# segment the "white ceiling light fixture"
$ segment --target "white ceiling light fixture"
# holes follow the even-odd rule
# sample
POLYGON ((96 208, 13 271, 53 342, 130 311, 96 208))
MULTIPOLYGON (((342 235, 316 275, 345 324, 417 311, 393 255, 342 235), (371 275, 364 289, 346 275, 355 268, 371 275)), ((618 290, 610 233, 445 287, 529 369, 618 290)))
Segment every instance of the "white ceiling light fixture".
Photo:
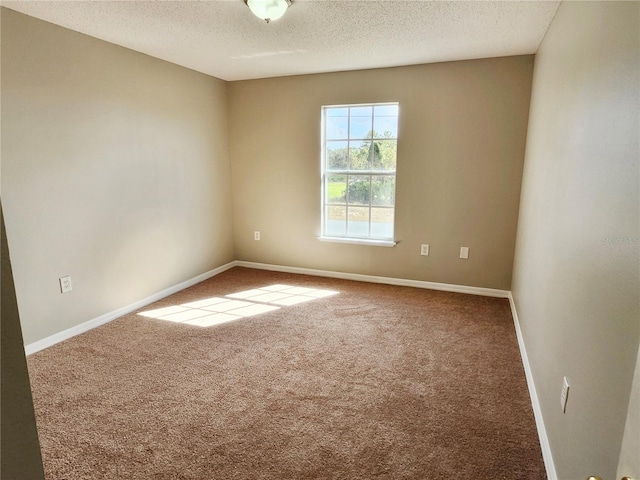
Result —
POLYGON ((266 21, 268 23, 273 20, 276 20, 283 16, 287 9, 292 4, 292 0, 244 0, 245 3, 250 9, 255 16, 266 21))

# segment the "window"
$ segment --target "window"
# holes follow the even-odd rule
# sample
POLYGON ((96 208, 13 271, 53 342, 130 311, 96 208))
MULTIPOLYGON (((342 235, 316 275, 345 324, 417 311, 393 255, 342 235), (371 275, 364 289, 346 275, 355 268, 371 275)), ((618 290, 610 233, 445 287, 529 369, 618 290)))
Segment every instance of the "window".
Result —
POLYGON ((322 239, 394 246, 394 220, 396 180, 398 113, 398 103, 328 106, 322 108, 322 239))

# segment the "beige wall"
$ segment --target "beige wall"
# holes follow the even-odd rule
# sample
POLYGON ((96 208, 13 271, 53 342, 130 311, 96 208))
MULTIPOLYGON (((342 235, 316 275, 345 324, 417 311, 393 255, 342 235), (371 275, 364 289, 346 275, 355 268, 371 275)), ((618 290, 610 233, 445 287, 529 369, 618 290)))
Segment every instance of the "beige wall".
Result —
POLYGON ((510 289, 515 235, 528 114, 533 56, 523 56, 383 69, 234 82, 229 85, 230 126, 236 254, 239 260, 502 289, 510 289), (396 246, 391 248, 318 242, 320 231, 320 115, 321 105, 399 101, 400 105, 396 210, 396 246), (459 260, 459 246, 470 246, 470 260, 459 260), (421 242, 431 244, 430 257, 419 256, 421 242), (262 241, 253 241, 253 230, 262 231, 262 241))
MULTIPOLYGON (((2 8, 2 193, 25 343, 30 343, 141 299, 234 259, 510 290, 534 57, 527 56, 226 83, 2 8), (320 106, 329 104, 400 101, 396 248, 320 243, 320 106), (60 295, 58 276, 73 275, 74 292, 60 295), (469 261, 457 259, 461 245, 471 247, 469 261), (420 242, 432 245, 430 257, 419 256, 420 242), (262 231, 262 241, 253 241, 253 230, 262 231)), ((537 56, 514 268, 513 291, 559 478, 582 478, 592 474, 614 477, 622 440, 639 340, 638 174, 639 4, 563 2, 537 56), (567 414, 559 413, 561 376, 568 375, 572 386, 567 414)), ((625 467, 626 457, 620 456, 620 475, 625 467)))
POLYGON ((593 475, 615 478, 640 337, 639 184, 640 79, 639 24, 640 2, 562 2, 536 56, 512 289, 559 479, 578 479, 593 475), (566 374, 572 384, 566 413, 562 414, 559 402, 562 380, 566 374))
POLYGON ((25 343, 30 343, 142 299, 234 259, 227 121, 227 86, 225 82, 4 9, 2 13, 2 199, 25 343), (73 293, 60 295, 58 277, 72 275, 73 293))

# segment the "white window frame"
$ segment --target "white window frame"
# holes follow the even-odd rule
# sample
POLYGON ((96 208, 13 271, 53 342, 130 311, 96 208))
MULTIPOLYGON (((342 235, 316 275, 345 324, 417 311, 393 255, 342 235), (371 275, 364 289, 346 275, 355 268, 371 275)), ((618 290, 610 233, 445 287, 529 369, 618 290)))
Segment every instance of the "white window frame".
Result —
MULTIPOLYGON (((387 102, 385 103, 348 104, 342 105, 330 105, 322 107, 321 134, 321 235, 318 240, 332 242, 369 245, 392 247, 396 245, 395 239, 395 220, 396 216, 395 195, 397 188, 397 149, 398 137, 397 130, 398 126, 396 123, 396 137, 384 138, 385 141, 394 141, 396 145, 396 162, 394 170, 374 170, 372 164, 370 169, 366 170, 350 169, 350 164, 344 169, 327 171, 327 141, 343 141, 347 143, 347 153, 352 142, 359 142, 368 141, 368 138, 350 138, 350 121, 351 109, 362 107, 399 106, 398 102, 387 102), (368 176, 371 185, 372 177, 389 176, 394 178, 394 189, 393 206, 376 205, 371 204, 373 195, 369 191, 369 205, 349 203, 348 193, 349 189, 349 177, 353 176, 368 176), (346 230, 344 234, 328 234, 326 230, 327 207, 335 205, 327 200, 327 174, 336 175, 345 175, 347 189, 345 202, 346 212, 346 230), (348 107, 347 133, 345 138, 327 138, 326 126, 327 110, 348 107), (392 231, 391 236, 373 236, 371 231, 372 217, 372 208, 388 208, 393 211, 392 231), (349 234, 349 206, 360 208, 369 208, 368 235, 359 235, 349 234)), ((372 131, 375 120, 375 109, 372 107, 372 131)), ((370 140, 375 141, 375 137, 370 140)))

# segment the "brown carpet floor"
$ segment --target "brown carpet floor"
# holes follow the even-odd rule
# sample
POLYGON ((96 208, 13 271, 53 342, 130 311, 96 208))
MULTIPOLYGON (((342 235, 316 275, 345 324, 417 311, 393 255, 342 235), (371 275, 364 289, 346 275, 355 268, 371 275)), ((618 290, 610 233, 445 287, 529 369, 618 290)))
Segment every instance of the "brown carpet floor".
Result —
POLYGON ((205 328, 131 314, 30 356, 28 360, 46 479, 542 479, 546 477, 508 301, 503 299, 238 268, 233 269, 148 307, 142 311, 278 284, 340 291, 336 295, 205 328))

